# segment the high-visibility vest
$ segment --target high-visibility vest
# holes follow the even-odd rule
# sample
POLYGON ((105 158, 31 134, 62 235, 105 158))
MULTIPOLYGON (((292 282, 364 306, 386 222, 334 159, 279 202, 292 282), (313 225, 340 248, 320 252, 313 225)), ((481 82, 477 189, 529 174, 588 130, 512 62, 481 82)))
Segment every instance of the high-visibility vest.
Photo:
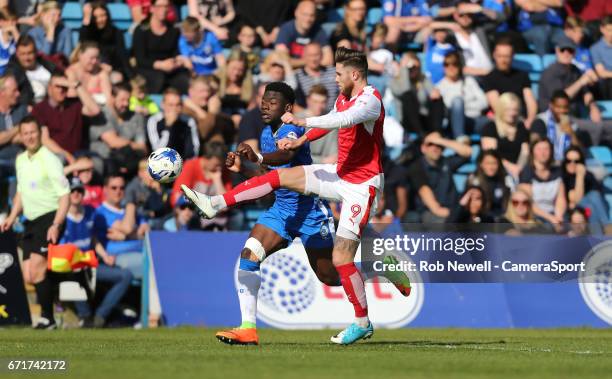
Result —
POLYGON ((48 248, 48 270, 55 272, 64 273, 71 272, 77 269, 88 267, 98 267, 98 261, 94 251, 90 250, 83 252, 75 244, 66 244, 56 245, 50 244, 48 248))

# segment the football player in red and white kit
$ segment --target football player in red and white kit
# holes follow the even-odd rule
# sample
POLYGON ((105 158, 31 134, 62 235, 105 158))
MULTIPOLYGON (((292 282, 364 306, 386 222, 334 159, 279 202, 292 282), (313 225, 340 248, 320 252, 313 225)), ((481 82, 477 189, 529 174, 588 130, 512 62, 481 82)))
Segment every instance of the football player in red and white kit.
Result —
MULTIPOLYGON (((332 259, 341 279, 342 285, 355 311, 356 321, 331 339, 333 343, 348 344, 371 337, 373 329, 368 317, 367 303, 363 276, 354 264, 354 258, 360 242, 361 235, 370 218, 375 214, 378 200, 383 190, 384 178, 381 161, 383 137, 383 125, 385 114, 380 93, 367 83, 367 59, 364 53, 340 47, 336 52, 336 79, 341 93, 337 100, 333 111, 326 115, 301 119, 288 112, 281 117, 284 123, 311 128, 301 138, 280 140, 277 145, 283 149, 296 149, 308 142, 322 137, 333 129, 338 129, 338 164, 317 164, 278 169, 248 180, 222 195, 208 196, 182 186, 184 193, 199 209, 205 217, 212 218, 221 210, 239 203, 259 198, 279 188, 285 188, 308 195, 314 195, 342 203, 340 218, 337 230, 332 259)), ((400 279, 391 281, 406 297, 410 292, 410 283, 404 274, 400 279)), ((251 250, 262 261, 266 253, 262 247, 252 246, 251 250)))

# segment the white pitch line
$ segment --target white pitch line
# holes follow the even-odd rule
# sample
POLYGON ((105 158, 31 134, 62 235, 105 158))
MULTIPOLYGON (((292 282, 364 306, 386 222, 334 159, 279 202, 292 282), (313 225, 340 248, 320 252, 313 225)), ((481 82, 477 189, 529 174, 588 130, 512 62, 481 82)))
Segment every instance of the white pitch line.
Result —
POLYGON ((599 351, 583 350, 585 351, 566 351, 560 350, 556 351, 548 348, 535 348, 527 347, 515 349, 511 348, 502 347, 474 345, 470 346, 466 345, 458 345, 448 344, 446 345, 419 345, 418 348, 424 347, 427 348, 435 348, 458 349, 484 350, 497 351, 523 352, 530 353, 565 353, 570 354, 591 355, 595 355, 610 354, 609 352, 599 351))

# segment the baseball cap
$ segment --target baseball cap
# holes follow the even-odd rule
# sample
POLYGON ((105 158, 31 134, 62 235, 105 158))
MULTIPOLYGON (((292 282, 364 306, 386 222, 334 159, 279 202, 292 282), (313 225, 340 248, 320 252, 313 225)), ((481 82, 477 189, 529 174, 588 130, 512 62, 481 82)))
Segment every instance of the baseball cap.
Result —
POLYGON ((562 49, 569 48, 575 50, 576 50, 576 45, 571 39, 564 35, 558 40, 558 41, 556 45, 557 48, 562 49))
POLYGON ((84 190, 84 186, 80 179, 79 178, 75 176, 70 180, 70 191, 72 191, 78 189, 84 190))
POLYGON ((184 195, 181 195, 177 200, 175 204, 175 207, 179 207, 183 206, 188 205, 190 204, 188 200, 186 199, 184 195))

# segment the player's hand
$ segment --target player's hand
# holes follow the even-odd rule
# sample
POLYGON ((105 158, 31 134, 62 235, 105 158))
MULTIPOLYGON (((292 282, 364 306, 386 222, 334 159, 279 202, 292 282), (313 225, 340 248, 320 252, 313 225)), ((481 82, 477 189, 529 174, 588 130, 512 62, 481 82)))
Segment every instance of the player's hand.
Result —
POLYGON ((53 224, 48 228, 47 235, 47 241, 48 241, 53 244, 56 244, 58 240, 59 234, 59 225, 57 224, 53 224))
POLYGON ((292 124, 297 126, 306 127, 306 120, 304 119, 297 118, 294 114, 290 112, 285 112, 281 117, 282 122, 286 124, 292 124))
POLYGON ((237 148, 235 153, 239 155, 239 156, 244 157, 250 161, 254 163, 258 163, 258 158, 256 154, 253 150, 251 146, 245 143, 240 143, 237 148))
POLYGON ((229 171, 236 172, 236 173, 240 172, 241 168, 241 161, 240 156, 233 152, 229 152, 227 156, 225 164, 229 171))
POLYGON ((301 138, 299 139, 287 138, 283 138, 277 142, 277 147, 282 150, 290 150, 290 151, 299 149, 303 144, 304 143, 301 138))

